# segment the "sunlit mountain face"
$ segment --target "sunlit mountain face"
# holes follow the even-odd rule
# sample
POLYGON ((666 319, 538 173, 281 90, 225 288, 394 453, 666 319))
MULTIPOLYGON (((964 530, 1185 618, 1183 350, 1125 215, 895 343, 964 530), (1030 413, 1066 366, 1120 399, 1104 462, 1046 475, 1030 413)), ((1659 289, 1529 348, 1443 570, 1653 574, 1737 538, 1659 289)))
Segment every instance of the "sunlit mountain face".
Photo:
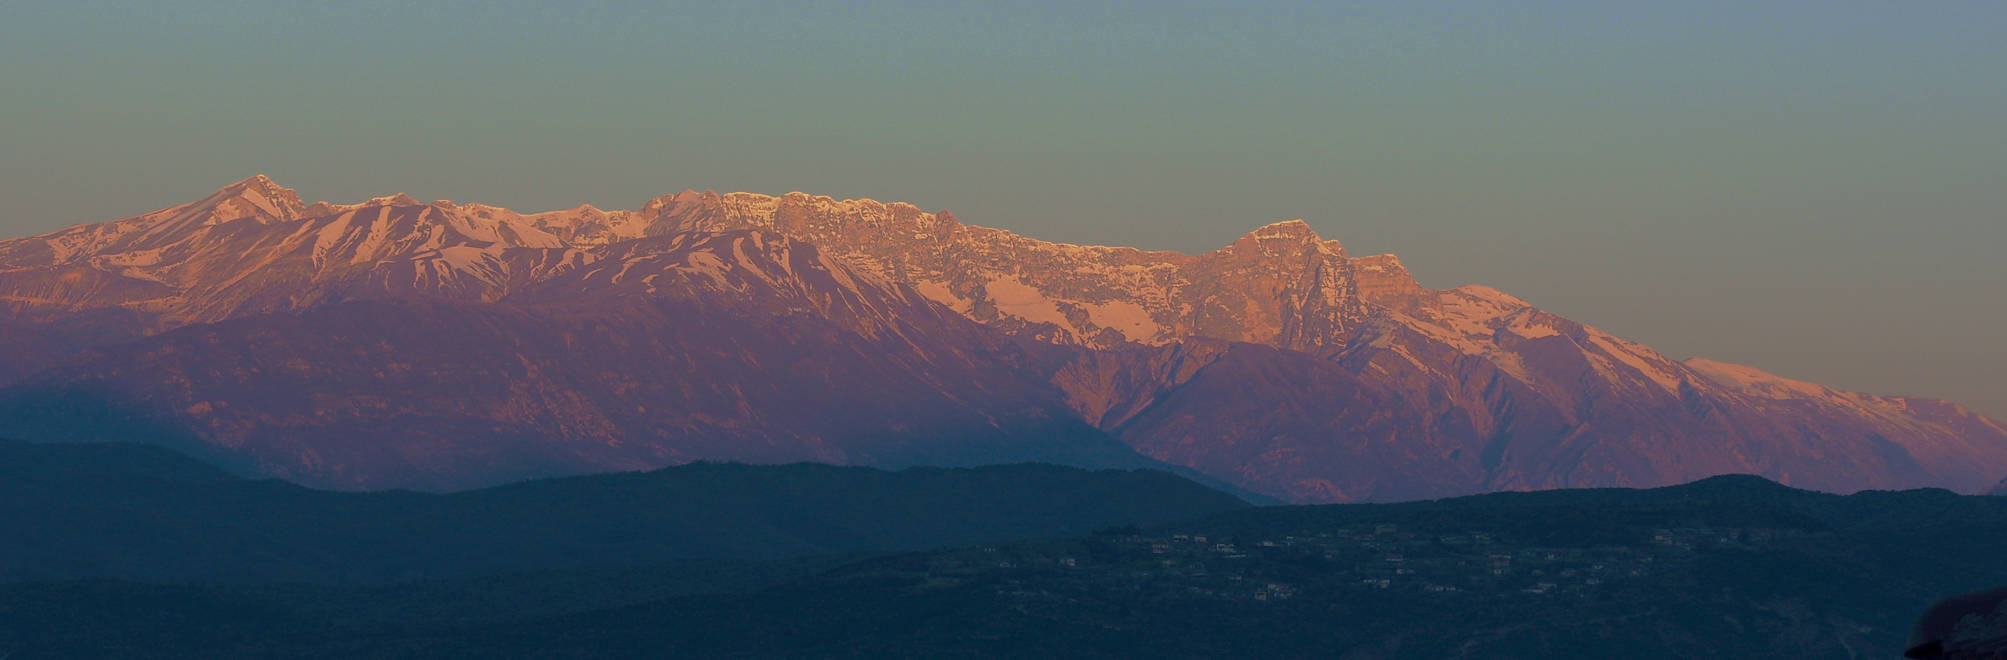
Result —
POLYGON ((1297 220, 1264 225, 1217 251, 1195 254, 1044 242, 898 202, 688 191, 615 212, 587 206, 541 213, 389 195, 356 204, 313 203, 260 175, 193 202, 137 216, 0 242, 0 419, 26 439, 121 439, 170 444, 242 470, 326 487, 456 489, 537 476, 653 468, 706 459, 889 466, 1041 461, 1088 466, 1165 467, 1290 502, 1418 499, 1499 490, 1675 484, 1724 473, 1757 473, 1792 486, 1831 491, 1935 486, 1978 493, 2007 476, 2007 427, 1950 402, 1839 391, 1709 359, 1678 360, 1484 286, 1426 290, 1393 255, 1354 256, 1297 220))

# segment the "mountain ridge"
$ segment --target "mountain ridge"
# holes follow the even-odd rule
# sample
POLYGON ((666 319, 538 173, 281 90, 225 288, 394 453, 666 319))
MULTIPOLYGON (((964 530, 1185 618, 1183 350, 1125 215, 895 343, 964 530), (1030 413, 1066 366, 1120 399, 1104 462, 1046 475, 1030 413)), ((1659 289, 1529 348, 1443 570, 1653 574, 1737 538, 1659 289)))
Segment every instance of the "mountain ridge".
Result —
MULTIPOLYGON (((1843 392, 1703 359, 1677 360, 1486 286, 1424 289, 1394 254, 1354 257, 1298 219, 1262 225, 1217 250, 1196 254, 1045 242, 903 203, 815 196, 686 191, 654 198, 632 211, 584 206, 527 215, 485 204, 423 203, 401 193, 356 204, 302 203, 296 194, 258 175, 193 202, 107 223, 0 241, 0 347, 0 380, 12 393, 99 383, 146 393, 154 412, 226 449, 285 427, 309 436, 317 418, 383 405, 365 393, 417 358, 448 374, 551 349, 520 341, 543 332, 558 347, 616 317, 632 329, 590 364, 563 365, 554 352, 537 364, 541 404, 465 401, 449 405, 475 414, 446 434, 474 432, 533 410, 575 410, 574 423, 541 426, 517 442, 629 446, 643 427, 614 421, 616 408, 699 400, 701 385, 648 375, 680 354, 738 354, 721 372, 743 379, 786 352, 746 346, 740 335, 791 344, 812 328, 837 355, 885 340, 868 371, 932 393, 997 424, 999 400, 1031 416, 1094 429, 1149 457, 1299 502, 1446 496, 1488 490, 1675 483, 1724 472, 1753 472, 1798 485, 1837 491, 1939 485, 1977 493, 2007 474, 2007 427, 1950 402, 1843 392), (212 356, 240 376, 185 362, 165 372, 145 365, 195 347, 178 328, 274 325, 305 314, 354 332, 398 332, 380 320, 356 324, 342 318, 369 315, 447 315, 482 328, 491 356, 465 351, 454 365, 424 353, 384 353, 307 326, 294 350, 346 350, 388 361, 358 372, 354 391, 253 430, 215 421, 233 387, 276 387, 310 400, 321 385, 273 380, 289 355, 212 356), (121 358, 154 374, 141 383, 96 349, 154 345, 121 358), (632 387, 652 379, 668 388, 643 401, 632 387), (665 311, 637 318, 636 300, 665 311), (188 383, 169 392, 150 382, 188 383)), ((772 435, 820 439, 822 449, 786 456, 843 462, 873 453, 840 448, 906 424, 896 421, 863 435, 815 430, 810 422, 720 409, 700 417, 735 421, 655 443, 654 461, 697 460, 772 435)), ((828 375, 805 382, 830 394, 845 387, 828 375)), ((859 393, 860 410, 900 407, 859 393)), ((405 336, 413 350, 455 353, 405 336)))

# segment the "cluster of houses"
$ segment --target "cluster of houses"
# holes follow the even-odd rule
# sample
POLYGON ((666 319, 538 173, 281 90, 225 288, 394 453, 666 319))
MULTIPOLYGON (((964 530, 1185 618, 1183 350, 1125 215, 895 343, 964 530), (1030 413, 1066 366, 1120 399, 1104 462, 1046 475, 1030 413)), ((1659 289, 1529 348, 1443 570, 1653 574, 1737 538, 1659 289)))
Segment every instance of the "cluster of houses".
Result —
POLYGON ((1088 540, 990 546, 935 557, 932 570, 949 583, 960 583, 985 575, 1000 582, 1005 592, 1022 594, 1020 571, 1040 572, 1039 584, 1049 584, 1053 572, 1067 572, 1105 583, 1100 588, 1267 602, 1356 590, 1394 590, 1443 596, 1516 594, 1563 595, 1596 589, 1605 584, 1648 575, 1708 550, 1759 547, 1804 533, 1784 530, 1687 528, 1650 530, 1635 543, 1556 547, 1519 543, 1491 532, 1418 532, 1390 524, 1374 524, 1272 538, 1245 538, 1194 533, 1101 535, 1088 540))

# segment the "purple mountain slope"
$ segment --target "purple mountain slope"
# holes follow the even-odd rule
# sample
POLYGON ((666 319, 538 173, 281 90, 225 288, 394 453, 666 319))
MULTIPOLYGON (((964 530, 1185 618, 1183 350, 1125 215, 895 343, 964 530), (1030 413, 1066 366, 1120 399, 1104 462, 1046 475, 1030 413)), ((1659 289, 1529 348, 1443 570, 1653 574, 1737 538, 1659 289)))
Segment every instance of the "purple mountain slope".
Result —
POLYGON ((1505 489, 1672 484, 1721 473, 1753 472, 1796 486, 1838 491, 1927 485, 1981 492, 2007 473, 2007 427, 1949 402, 1841 392, 1711 360, 1679 361, 1486 287, 1425 290, 1392 255, 1354 257, 1298 220, 1266 225, 1217 251, 1196 255, 1042 242, 902 204, 820 197, 682 192, 625 212, 584 207, 537 214, 392 196, 352 205, 309 204, 259 176, 187 205, 0 244, 0 420, 50 436, 111 433, 183 445, 267 474, 330 486, 453 488, 536 475, 653 467, 702 459, 889 464, 1051 460, 1087 465, 1162 460, 1262 493, 1304 502, 1406 499, 1505 489))

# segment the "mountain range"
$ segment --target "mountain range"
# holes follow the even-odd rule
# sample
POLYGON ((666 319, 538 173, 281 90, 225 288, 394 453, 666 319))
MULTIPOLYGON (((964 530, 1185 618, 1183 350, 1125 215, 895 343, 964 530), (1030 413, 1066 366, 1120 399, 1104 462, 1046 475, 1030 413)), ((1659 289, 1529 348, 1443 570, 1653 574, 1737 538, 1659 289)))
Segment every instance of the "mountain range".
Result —
POLYGON ((1352 256, 1299 220, 1261 226, 1221 249, 1199 255, 1043 242, 900 202, 687 191, 614 212, 587 206, 536 214, 395 195, 355 204, 308 203, 261 175, 179 207, 0 242, 0 424, 30 440, 128 440, 170 445, 238 471, 333 488, 453 490, 561 474, 650 469, 702 460, 900 466, 1042 461, 1092 467, 1166 467, 1286 501, 1333 502, 1430 498, 1499 490, 1676 484, 1721 473, 1754 473, 1797 487, 1840 492, 1930 486, 1981 492, 2007 476, 2007 426, 1947 401, 1843 392, 1709 359, 1678 360, 1484 286, 1424 289, 1394 255, 1352 256))

